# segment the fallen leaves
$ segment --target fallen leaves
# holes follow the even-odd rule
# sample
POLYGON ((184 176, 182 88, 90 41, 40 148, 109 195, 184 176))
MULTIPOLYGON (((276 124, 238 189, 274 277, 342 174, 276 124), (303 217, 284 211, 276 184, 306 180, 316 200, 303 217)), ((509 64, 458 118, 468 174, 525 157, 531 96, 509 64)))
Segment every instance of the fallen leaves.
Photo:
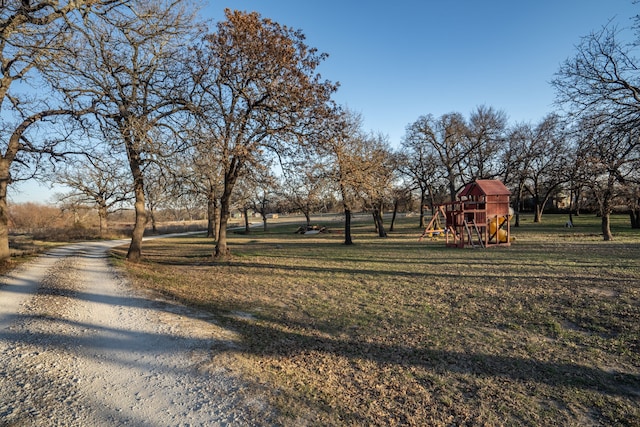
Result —
MULTIPOLYGON (((240 342, 229 368, 272 389, 273 399, 283 411, 283 424, 332 425, 429 425, 572 424, 577 418, 593 424, 638 420, 637 394, 640 389, 640 358, 638 350, 640 315, 640 260, 630 251, 574 236, 571 244, 551 244, 547 235, 539 237, 531 227, 529 236, 519 229, 519 242, 510 248, 482 251, 445 249, 438 242, 421 244, 401 233, 381 241, 366 234, 357 234, 358 248, 347 248, 324 236, 292 241, 288 232, 270 234, 250 242, 234 236, 239 255, 227 264, 192 265, 202 247, 185 245, 171 251, 173 265, 163 264, 165 242, 157 241, 159 255, 140 265, 126 265, 133 278, 180 300, 207 309, 220 318, 221 324, 236 331, 240 342), (615 266, 615 281, 607 274, 607 266, 615 266), (602 366, 616 366, 616 375, 602 366)), ((638 247, 640 239, 620 245, 638 247)))

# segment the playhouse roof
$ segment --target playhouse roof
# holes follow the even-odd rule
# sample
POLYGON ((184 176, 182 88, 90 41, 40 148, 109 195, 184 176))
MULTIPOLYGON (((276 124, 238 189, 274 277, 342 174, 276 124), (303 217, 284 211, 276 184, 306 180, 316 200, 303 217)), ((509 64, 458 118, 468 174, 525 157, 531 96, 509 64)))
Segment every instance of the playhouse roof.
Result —
POLYGON ((461 191, 458 196, 481 195, 510 195, 511 193, 507 187, 499 180, 484 180, 480 179, 470 183, 465 186, 461 191))

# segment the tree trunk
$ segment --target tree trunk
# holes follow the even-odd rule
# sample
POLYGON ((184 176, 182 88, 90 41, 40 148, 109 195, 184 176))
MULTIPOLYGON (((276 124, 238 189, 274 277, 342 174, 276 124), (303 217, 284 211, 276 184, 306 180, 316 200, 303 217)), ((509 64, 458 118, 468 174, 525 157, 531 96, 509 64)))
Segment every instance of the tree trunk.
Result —
POLYGON ((244 208, 243 212, 245 225, 245 234, 250 234, 250 226, 248 214, 248 208, 244 208))
POLYGON ((107 229, 107 215, 108 215, 106 206, 99 206, 98 210, 99 222, 99 233, 100 237, 104 237, 106 235, 107 229))
POLYGON ((225 208, 225 203, 223 200, 221 204, 220 222, 220 226, 218 234, 218 239, 215 247, 214 254, 213 253, 214 258, 222 258, 228 256, 230 252, 227 246, 227 228, 229 216, 228 208, 225 208))
POLYGON ((576 217, 579 217, 580 215, 580 202, 579 204, 580 198, 580 191, 576 191, 575 196, 575 200, 573 204, 574 206, 574 213, 576 217))
POLYGON ((8 260, 10 258, 9 237, 9 221, 7 201, 7 189, 10 178, 8 171, 4 167, 0 177, 0 261, 8 260))
POLYGON ((397 198, 394 202, 394 208, 392 216, 391 223, 389 229, 390 233, 394 231, 394 226, 396 218, 399 205, 399 201, 397 198))
POLYGON ((449 172, 448 185, 449 185, 450 197, 450 201, 452 202, 456 201, 457 195, 455 181, 455 179, 453 175, 453 172, 449 172))
POLYGON ((134 179, 135 183, 134 185, 135 201, 134 205, 135 213, 135 222, 132 234, 132 238, 126 258, 127 261, 134 262, 139 262, 142 255, 142 241, 147 220, 147 215, 146 217, 142 172, 138 169, 139 176, 134 179))
POLYGON ((215 214, 215 218, 214 223, 215 223, 214 227, 214 234, 215 232, 214 238, 217 239, 219 238, 220 230, 220 209, 216 206, 215 214))
POLYGON ((380 237, 387 237, 387 234, 384 227, 382 215, 380 210, 375 208, 374 213, 374 217, 376 222, 376 226, 379 238, 380 237))
POLYGON ((630 224, 632 229, 640 229, 640 207, 632 207, 629 212, 630 218, 630 224))
POLYGON ((7 191, 8 187, 11 182, 11 175, 10 171, 11 165, 20 149, 21 145, 21 137, 33 120, 27 119, 14 131, 9 139, 4 155, 0 157, 0 261, 7 260, 10 258, 9 238, 9 219, 7 197, 7 191))
POLYGON ((310 215, 310 211, 306 210, 305 209, 304 213, 306 221, 307 229, 309 229, 311 225, 310 215))
POLYGON ((514 227, 519 227, 520 225, 520 213, 523 208, 522 205, 523 186, 522 182, 518 187, 516 198, 515 202, 514 200, 514 204, 515 220, 514 227))
POLYGON ((207 238, 213 238, 214 240, 217 238, 216 221, 216 208, 217 208, 216 204, 217 200, 214 195, 209 194, 207 201, 207 238))
POLYGON ((263 231, 265 231, 266 232, 268 228, 267 221, 268 220, 267 215, 262 214, 263 226, 263 231))
POLYGON ((235 183, 235 177, 225 177, 225 183, 223 192, 220 201, 220 225, 218 235, 218 239, 214 251, 213 258, 223 258, 231 254, 227 244, 227 228, 230 215, 231 199, 233 187, 235 183))
POLYGON ((613 240, 613 236, 612 233, 610 229, 610 213, 608 212, 603 212, 601 219, 602 230, 603 238, 604 241, 609 241, 613 240))
POLYGON ((229 200, 223 196, 221 200, 220 222, 220 226, 218 234, 218 239, 213 253, 214 258, 222 258, 228 256, 230 252, 227 246, 227 231, 229 216, 230 218, 229 200))
POLYGON ((538 202, 535 203, 534 223, 539 223, 541 222, 542 214, 542 208, 538 202))
POLYGON ((421 188, 420 207, 420 216, 419 220, 420 224, 420 228, 422 229, 426 228, 427 224, 425 217, 425 213, 424 211, 425 207, 426 195, 426 191, 422 189, 421 188))
POLYGON ((344 244, 347 245, 352 245, 353 243, 351 235, 351 211, 346 207, 344 208, 345 222, 345 239, 344 244))
MULTIPOLYGON (((436 203, 434 191, 432 186, 429 186, 428 188, 430 211, 432 218, 435 213, 437 208, 436 207, 436 203)), ((425 223, 425 228, 427 224, 425 223)))
POLYGON ((139 262, 142 256, 142 242, 147 221, 144 185, 144 177, 142 169, 143 161, 138 150, 136 148, 138 142, 134 136, 129 136, 129 130, 124 123, 120 123, 121 128, 120 130, 125 139, 125 143, 129 164, 133 179, 135 221, 131 241, 126 258, 127 261, 134 262, 139 262))
POLYGON ((152 226, 152 233, 154 234, 158 234, 157 225, 155 214, 155 210, 152 208, 151 210, 150 208, 147 214, 147 218, 148 222, 150 219, 152 226))
POLYGON ((569 216, 569 224, 573 225, 573 207, 574 209, 573 200, 573 195, 574 193, 573 188, 570 189, 569 204, 568 212, 569 216))

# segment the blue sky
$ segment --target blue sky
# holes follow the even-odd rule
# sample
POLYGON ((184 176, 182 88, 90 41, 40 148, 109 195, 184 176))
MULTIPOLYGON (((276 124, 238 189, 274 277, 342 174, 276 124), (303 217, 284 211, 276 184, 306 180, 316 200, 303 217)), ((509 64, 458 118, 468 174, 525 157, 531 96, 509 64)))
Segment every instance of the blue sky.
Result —
POLYGON ((312 1, 298 0, 241 0, 224 2, 211 0, 206 13, 216 20, 222 19, 224 8, 255 11, 282 24, 303 30, 308 44, 331 55, 319 69, 324 78, 342 83, 335 100, 364 115, 365 129, 386 134, 394 146, 398 146, 408 124, 425 114, 441 115, 455 110, 466 116, 479 105, 487 105, 506 112, 510 122, 536 122, 553 110, 554 93, 549 83, 562 61, 572 55, 580 38, 600 28, 612 18, 622 26, 631 25, 630 17, 640 11, 640 5, 633 5, 632 0, 420 0, 371 1, 337 0, 312 1))
MULTIPOLYGON (((303 30, 308 45, 330 55, 318 70, 325 79, 340 82, 341 86, 335 97, 337 102, 363 115, 365 130, 387 134, 391 144, 397 148, 404 134, 406 126, 426 114, 440 115, 455 111, 467 117, 479 104, 505 111, 511 124, 518 122, 537 122, 553 110, 554 93, 549 83, 562 61, 573 55, 580 38, 614 20, 619 27, 629 27, 632 16, 640 12, 640 5, 634 5, 631 0, 416 0, 374 1, 339 0, 210 0, 202 13, 214 21, 224 19, 224 8, 254 11, 281 24, 303 30)), ((14 202, 47 201, 52 192, 33 183, 14 188, 10 193, 14 202)))

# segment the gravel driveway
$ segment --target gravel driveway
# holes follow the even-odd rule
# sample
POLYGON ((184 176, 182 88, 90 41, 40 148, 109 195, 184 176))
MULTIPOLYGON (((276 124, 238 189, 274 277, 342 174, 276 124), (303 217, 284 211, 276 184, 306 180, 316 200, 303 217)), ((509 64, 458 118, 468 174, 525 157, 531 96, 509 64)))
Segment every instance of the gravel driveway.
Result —
POLYGON ((0 278, 0 426, 96 426, 133 425, 137 426, 258 425, 270 424, 271 410, 259 396, 252 395, 244 384, 223 368, 211 365, 211 353, 233 345, 233 333, 222 329, 204 314, 185 307, 156 299, 130 289, 125 281, 108 265, 106 254, 111 247, 127 242, 112 241, 77 244, 56 249, 0 278))

